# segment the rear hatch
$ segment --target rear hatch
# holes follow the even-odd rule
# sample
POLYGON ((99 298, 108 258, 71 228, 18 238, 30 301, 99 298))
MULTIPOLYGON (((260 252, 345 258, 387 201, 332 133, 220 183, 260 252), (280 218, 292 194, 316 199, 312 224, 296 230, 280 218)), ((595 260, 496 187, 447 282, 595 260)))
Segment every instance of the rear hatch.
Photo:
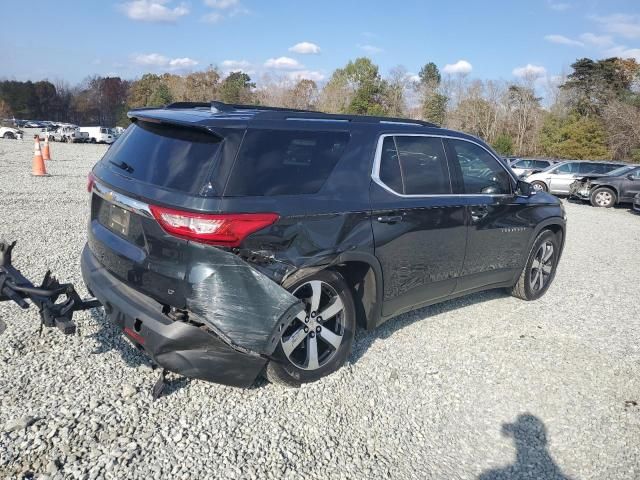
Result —
POLYGON ((92 189, 89 245, 94 254, 106 268, 123 282, 163 303, 179 308, 185 308, 190 286, 184 280, 190 262, 188 240, 166 232, 155 218, 152 210, 154 206, 175 209, 217 211, 219 199, 211 180, 225 142, 223 138, 207 130, 140 120, 131 125, 106 153, 94 170, 96 182, 92 189))
MULTIPOLYGON (((166 306, 187 310, 190 320, 207 324, 228 343, 254 352, 270 354, 277 344, 279 325, 287 323, 302 310, 301 301, 245 262, 232 251, 246 236, 275 222, 278 217, 275 213, 220 212, 221 194, 245 130, 243 126, 225 123, 225 129, 170 123, 151 119, 139 120, 129 127, 110 148, 94 169, 95 179, 90 178, 91 210, 88 245, 98 261, 113 275, 127 285, 145 294, 166 306)), ((173 112, 163 111, 163 115, 174 121, 173 112)))

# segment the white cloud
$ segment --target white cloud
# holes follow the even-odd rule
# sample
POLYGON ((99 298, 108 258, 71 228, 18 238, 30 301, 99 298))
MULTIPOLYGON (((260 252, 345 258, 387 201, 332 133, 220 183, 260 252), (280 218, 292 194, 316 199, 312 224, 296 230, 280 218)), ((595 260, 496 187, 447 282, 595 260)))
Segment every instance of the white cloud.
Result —
POLYGON ((640 48, 629 48, 624 45, 618 45, 611 48, 606 51, 607 56, 612 57, 628 58, 632 58, 639 62, 640 62, 640 48))
POLYGON ((132 56, 131 60, 135 64, 145 67, 150 67, 155 69, 164 68, 172 70, 183 70, 196 66, 199 62, 188 57, 172 58, 156 53, 152 53, 148 54, 139 54, 132 56))
POLYGON ((304 79, 312 80, 318 82, 323 80, 326 78, 324 74, 318 71, 306 70, 300 70, 298 71, 294 71, 287 74, 290 80, 297 81, 304 79))
POLYGON ((165 56, 155 53, 149 54, 142 54, 136 55, 132 58, 133 62, 139 65, 148 66, 165 66, 169 64, 170 59, 165 56))
POLYGON ((544 39, 552 43, 573 46, 584 46, 583 42, 571 39, 565 36, 556 34, 545 35, 544 39))
POLYGON ((633 39, 640 38, 640 15, 618 14, 612 14, 614 15, 602 16, 593 16, 592 19, 601 24, 603 29, 608 32, 619 35, 623 37, 633 39))
POLYGON ((177 58, 169 60, 169 66, 174 69, 186 69, 191 68, 199 64, 196 60, 186 57, 181 58, 177 58))
POLYGON ((235 6, 239 4, 239 0, 205 0, 204 4, 212 8, 221 9, 227 9, 235 6))
POLYGON ((265 68, 282 69, 286 70, 295 69, 299 69, 304 67, 296 60, 292 58, 284 56, 280 56, 282 57, 268 59, 264 64, 265 68))
POLYGON ((318 54, 321 50, 319 46, 313 43, 304 41, 306 42, 301 42, 294 45, 288 49, 289 51, 300 54, 318 54))
POLYGON ((252 66, 249 61, 243 60, 224 60, 221 64, 222 68, 226 71, 240 70, 244 71, 252 66))
POLYGON ((469 62, 465 60, 460 60, 453 64, 446 64, 443 69, 443 72, 449 74, 467 74, 471 72, 473 68, 469 62))
POLYGON ((383 52, 383 49, 379 47, 372 45, 368 44, 360 45, 359 43, 358 48, 359 48, 368 54, 373 55, 383 52))
POLYGON ((241 4, 239 0, 204 0, 205 6, 209 7, 213 10, 205 14, 201 17, 201 21, 214 24, 219 22, 227 18, 231 18, 240 15, 250 14, 250 11, 241 4))
POLYGON ((552 10, 559 11, 564 11, 570 8, 571 8, 571 4, 567 3, 554 2, 550 0, 547 1, 548 5, 552 10))
POLYGON ((415 82, 417 83, 421 81, 420 76, 417 74, 412 73, 408 73, 408 78, 411 82, 415 82))
POLYGON ((171 0, 136 0, 119 5, 120 9, 131 19, 139 21, 154 22, 174 22, 181 17, 189 13, 189 9, 185 3, 181 3, 173 8, 169 4, 171 0))
POLYGON ((601 48, 609 47, 615 45, 612 37, 608 35, 598 35, 591 33, 584 33, 580 35, 580 39, 585 43, 591 45, 601 48))
POLYGON ((219 22, 224 19, 224 15, 218 12, 212 12, 202 16, 201 19, 203 22, 210 23, 214 24, 219 22))
POLYGON ((545 67, 531 64, 527 64, 526 66, 520 67, 515 68, 512 72, 514 76, 522 78, 540 78, 546 76, 547 71, 546 71, 545 67))

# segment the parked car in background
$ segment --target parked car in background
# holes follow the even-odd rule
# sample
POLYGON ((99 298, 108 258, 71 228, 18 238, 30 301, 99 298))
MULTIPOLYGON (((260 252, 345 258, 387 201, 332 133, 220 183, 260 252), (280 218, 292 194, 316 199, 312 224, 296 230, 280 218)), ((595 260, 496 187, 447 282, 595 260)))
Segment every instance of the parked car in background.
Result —
POLYGON ((10 127, 0 127, 0 138, 9 139, 22 139, 23 137, 23 131, 16 128, 10 127))
POLYGON ((38 134, 39 138, 42 140, 48 139, 49 141, 53 141, 55 132, 59 127, 55 126, 47 126, 49 127, 42 128, 40 132, 38 134))
POLYGON ((634 169, 637 165, 624 165, 606 174, 599 174, 593 173, 581 176, 571 183, 569 189, 569 199, 590 200, 590 194, 591 182, 596 179, 605 176, 617 176, 622 175, 634 169))
POLYGON ((50 140, 71 143, 84 143, 88 142, 89 138, 88 134, 85 132, 81 132, 78 127, 70 126, 65 126, 57 129, 53 134, 53 138, 50 138, 50 140))
POLYGON ((125 128, 118 126, 117 126, 111 129, 112 133, 116 139, 125 132, 125 128))
POLYGON ((31 120, 26 122, 25 121, 24 127, 27 128, 41 128, 45 127, 45 125, 37 121, 33 121, 31 120))
POLYGON ((582 200, 589 200, 593 206, 608 208, 620 203, 632 203, 635 197, 640 191, 640 165, 635 166, 625 166, 612 172, 612 174, 601 176, 595 179, 589 180, 578 189, 574 189, 572 193, 576 197, 582 200))
POLYGON ((555 160, 541 159, 515 159, 510 163, 510 167, 518 177, 523 177, 532 173, 535 173, 544 170, 552 165, 559 162, 555 160))
POLYGON ((128 112, 134 122, 105 154, 90 175, 91 214, 87 244, 82 255, 82 273, 87 288, 106 308, 107 318, 161 366, 183 375, 239 386, 249 386, 262 371, 274 382, 293 385, 314 381, 338 369, 349 357, 357 324, 370 329, 401 313, 466 294, 501 287, 522 300, 538 300, 551 285, 564 246, 566 214, 559 200, 517 179, 501 157, 478 138, 414 120, 327 114, 271 108, 185 102, 159 109, 144 109, 128 112))
POLYGON ((532 185, 535 190, 540 191, 549 192, 555 194, 569 194, 570 186, 574 181, 582 176, 592 173, 601 174, 605 174, 626 164, 617 162, 577 161, 571 160, 558 163, 540 172, 534 173, 524 177, 524 180, 532 185))
POLYGON ((86 132, 90 143, 105 143, 110 144, 115 141, 115 136, 111 132, 109 128, 100 126, 92 126, 88 127, 79 127, 81 132, 86 132))

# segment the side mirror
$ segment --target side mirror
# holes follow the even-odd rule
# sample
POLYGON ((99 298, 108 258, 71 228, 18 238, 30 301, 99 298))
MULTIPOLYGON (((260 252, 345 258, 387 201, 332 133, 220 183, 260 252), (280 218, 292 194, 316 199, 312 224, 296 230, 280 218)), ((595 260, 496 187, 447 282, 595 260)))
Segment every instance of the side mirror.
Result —
POLYGON ((516 193, 518 196, 529 197, 535 194, 536 194, 536 190, 532 187, 530 183, 521 180, 517 182, 516 193))
POLYGON ((630 173, 625 176, 630 180, 635 180, 636 178, 634 174, 630 173))

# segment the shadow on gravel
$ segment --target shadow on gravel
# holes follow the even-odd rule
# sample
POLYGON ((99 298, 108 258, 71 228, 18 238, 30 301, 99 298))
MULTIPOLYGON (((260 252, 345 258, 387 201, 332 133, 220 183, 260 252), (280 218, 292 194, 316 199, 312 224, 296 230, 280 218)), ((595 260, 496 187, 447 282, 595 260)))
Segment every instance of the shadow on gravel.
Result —
POLYGON ((101 308, 89 310, 91 317, 100 325, 101 329, 96 333, 89 336, 98 342, 98 347, 91 353, 96 354, 102 354, 113 350, 117 351, 128 366, 135 368, 144 365, 151 365, 148 357, 130 344, 123 336, 122 331, 107 320, 101 308))
POLYGON ((557 480, 571 480, 569 476, 564 475, 560 469, 555 463, 547 449, 547 436, 545 424, 534 415, 526 413, 519 415, 515 423, 503 423, 501 432, 505 436, 513 438, 516 450, 516 460, 514 464, 501 468, 486 471, 479 476, 478 480, 526 480, 534 479, 557 480))
POLYGON ((354 341, 353 350, 350 359, 351 363, 354 363, 364 356, 367 351, 377 339, 385 339, 390 337, 397 331, 416 322, 428 319, 428 317, 467 307, 475 304, 500 298, 510 297, 506 292, 500 289, 495 289, 473 294, 418 309, 391 319, 379 327, 370 331, 359 328, 354 341))

